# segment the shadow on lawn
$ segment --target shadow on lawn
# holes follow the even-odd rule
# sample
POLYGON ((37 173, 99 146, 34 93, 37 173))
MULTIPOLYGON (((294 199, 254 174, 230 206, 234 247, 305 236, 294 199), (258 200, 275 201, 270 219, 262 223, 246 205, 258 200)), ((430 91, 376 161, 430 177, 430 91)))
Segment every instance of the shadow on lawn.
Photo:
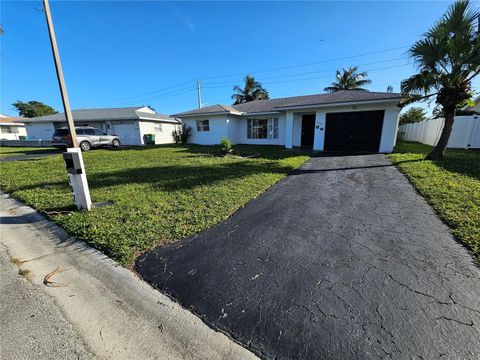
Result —
POLYGON ((122 170, 112 173, 103 173, 93 174, 89 176, 90 187, 95 189, 123 184, 149 184, 154 187, 164 191, 175 191, 181 189, 191 189, 200 186, 207 185, 211 185, 221 181, 240 178, 256 174, 288 174, 294 169, 289 166, 283 166, 276 164, 234 163, 227 164, 206 165, 198 166, 163 166, 148 168, 139 168, 122 170))
MULTIPOLYGON (((240 156, 247 156, 257 154, 259 155, 254 158, 273 160, 279 160, 295 156, 315 156, 314 151, 299 148, 287 149, 283 146, 271 145, 241 145, 233 145, 234 154, 240 156)), ((124 150, 135 151, 146 151, 156 149, 173 149, 179 152, 187 152, 192 154, 191 158, 200 155, 222 157, 220 145, 207 145, 185 144, 163 144, 161 145, 139 146, 134 146, 122 149, 106 148, 107 151, 120 151, 124 150)))
MULTIPOLYGON (((88 177, 90 189, 98 189, 117 185, 130 184, 149 184, 153 187, 165 191, 175 191, 181 189, 192 189, 199 186, 208 185, 212 185, 218 182, 231 179, 237 179, 252 175, 265 174, 288 174, 293 171, 293 167, 289 166, 283 166, 275 163, 235 162, 231 163, 196 166, 198 165, 186 166, 176 165, 127 169, 114 172, 90 173, 88 177)), ((18 188, 14 191, 43 188, 46 186, 58 186, 67 188, 68 184, 64 181, 39 183, 18 188)))

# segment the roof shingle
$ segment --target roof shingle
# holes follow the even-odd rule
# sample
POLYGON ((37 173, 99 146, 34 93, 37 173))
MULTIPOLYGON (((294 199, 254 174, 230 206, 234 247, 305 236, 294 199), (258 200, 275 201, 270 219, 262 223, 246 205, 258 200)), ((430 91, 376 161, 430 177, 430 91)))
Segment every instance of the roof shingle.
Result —
MULTIPOLYGON (((176 121, 175 119, 166 114, 154 113, 139 111, 144 106, 139 106, 135 107, 113 108, 89 109, 84 109, 72 110, 72 115, 75 121, 89 121, 126 120, 133 120, 150 119, 157 120, 176 121)), ((63 113, 58 113, 56 114, 48 115, 39 117, 26 119, 22 118, 21 120, 25 122, 33 122, 66 121, 65 114, 63 113)))
POLYGON ((289 97, 255 101, 229 106, 219 104, 199 109, 195 109, 173 115, 181 117, 183 116, 198 115, 216 113, 253 113, 277 111, 291 108, 304 106, 327 105, 355 102, 365 102, 383 100, 401 100, 401 94, 396 93, 376 92, 353 90, 344 90, 339 92, 289 97))

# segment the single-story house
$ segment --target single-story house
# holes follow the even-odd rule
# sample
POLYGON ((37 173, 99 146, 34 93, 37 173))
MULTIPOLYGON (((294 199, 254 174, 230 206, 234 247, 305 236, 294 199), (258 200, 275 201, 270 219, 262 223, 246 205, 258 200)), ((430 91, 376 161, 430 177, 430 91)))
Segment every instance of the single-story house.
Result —
MULTIPOLYGON (((86 109, 72 110, 73 119, 76 126, 91 126, 119 136, 122 145, 142 145, 146 143, 145 135, 150 134, 155 134, 155 144, 173 143, 172 131, 180 126, 180 121, 167 115, 157 113, 148 107, 125 107, 123 108, 86 109)), ((66 127, 66 120, 64 112, 55 114, 32 118, 22 118, 22 122, 26 124, 27 135, 30 140, 50 140, 56 128, 66 127)))
POLYGON ((26 137, 26 131, 25 124, 22 122, 23 118, 11 117, 0 113, 0 140, 19 140, 24 137, 26 137))
POLYGON ((287 148, 298 147, 309 148, 320 151, 358 151, 391 153, 395 144, 400 109, 398 105, 402 95, 396 93, 376 92, 353 90, 331 93, 290 97, 255 101, 234 105, 215 105, 179 113, 174 115, 192 129, 190 142, 200 144, 218 144, 222 137, 227 137, 235 144, 256 144, 281 145, 287 148))

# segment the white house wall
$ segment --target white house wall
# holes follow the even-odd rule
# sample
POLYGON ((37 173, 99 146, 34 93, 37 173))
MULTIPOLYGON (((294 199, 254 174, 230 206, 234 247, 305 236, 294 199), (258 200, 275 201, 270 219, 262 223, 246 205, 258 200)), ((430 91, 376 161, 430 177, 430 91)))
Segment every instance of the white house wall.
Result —
POLYGON ((43 123, 26 123, 26 130, 28 138, 34 140, 51 140, 53 134, 55 130, 54 126, 52 122, 47 122, 43 123))
POLYGON ((140 121, 139 124, 140 135, 141 139, 141 143, 144 144, 145 142, 144 135, 149 134, 155 134, 155 144, 166 144, 174 142, 173 138, 172 133, 177 125, 171 123, 151 122, 144 121, 140 121))
POLYGON ((189 142, 202 145, 210 145, 219 144, 221 137, 228 137, 228 122, 229 118, 225 115, 217 115, 215 116, 204 116, 192 118, 182 119, 185 125, 191 128, 191 136, 189 142), (198 131, 196 120, 209 120, 209 131, 198 131))
POLYGON ((1 124, 0 129, 4 128, 8 128, 12 129, 9 131, 16 131, 7 133, 1 132, 0 135, 0 139, 3 140, 19 140, 21 135, 22 136, 26 136, 26 130, 25 126, 9 125, 2 125, 1 124))
POLYGON ((293 136, 292 142, 294 147, 299 147, 301 146, 301 142, 302 122, 302 114, 297 113, 293 113, 293 132, 292 136, 293 136))
POLYGON ((241 133, 243 128, 243 123, 245 120, 240 117, 236 116, 229 116, 228 121, 227 133, 229 138, 233 144, 237 144, 241 143, 241 139, 242 139, 241 133))

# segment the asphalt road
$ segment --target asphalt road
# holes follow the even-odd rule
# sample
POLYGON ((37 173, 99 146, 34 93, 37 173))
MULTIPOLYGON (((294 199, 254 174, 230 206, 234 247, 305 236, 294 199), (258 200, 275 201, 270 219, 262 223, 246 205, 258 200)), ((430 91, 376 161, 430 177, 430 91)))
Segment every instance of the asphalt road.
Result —
POLYGON ((314 157, 292 175, 281 181, 225 221, 192 238, 146 253, 137 260, 136 270, 149 282, 201 317, 209 326, 222 331, 264 358, 279 359, 437 359, 480 359, 480 270, 464 247, 455 241, 448 229, 402 174, 382 155, 314 157))
POLYGON ((56 359, 94 359, 93 355, 86 349, 83 343, 77 335, 68 321, 63 317, 55 303, 46 295, 37 289, 18 273, 18 269, 11 261, 4 248, 0 246, 0 356, 1 360, 56 359))

